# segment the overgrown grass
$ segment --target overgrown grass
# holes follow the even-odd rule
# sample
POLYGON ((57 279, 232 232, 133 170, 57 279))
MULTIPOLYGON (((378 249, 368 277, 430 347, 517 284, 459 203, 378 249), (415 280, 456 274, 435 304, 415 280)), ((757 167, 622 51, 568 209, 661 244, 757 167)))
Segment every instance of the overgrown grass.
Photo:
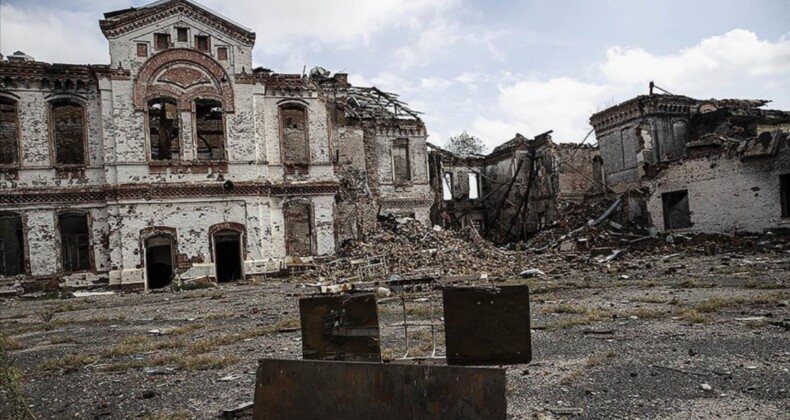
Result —
POLYGON ((659 296, 653 295, 648 295, 644 296, 636 296, 629 299, 633 302, 648 303, 652 303, 659 304, 667 303, 667 299, 659 296))
POLYGON ((550 314, 554 313, 561 314, 582 314, 587 312, 588 308, 580 305, 562 304, 558 304, 556 305, 549 305, 543 308, 542 311, 545 314, 550 314))
POLYGON ((713 282, 704 282, 693 279, 689 279, 675 285, 676 288, 711 288, 716 287, 717 284, 713 282))
POLYGON ((59 344, 76 343, 77 341, 76 337, 69 335, 60 335, 62 336, 58 336, 50 337, 50 344, 59 344))
POLYGON ((37 417, 28 404, 28 399, 23 390, 23 374, 16 366, 14 361, 9 354, 9 348, 13 346, 4 335, 0 334, 0 394, 3 394, 3 398, 0 398, 0 413, 3 418, 22 420, 36 419, 37 417))
POLYGON ((298 319, 286 319, 270 326, 258 327, 246 330, 236 333, 214 336, 197 341, 191 345, 187 351, 188 354, 200 354, 209 352, 219 347, 228 345, 251 338, 268 335, 276 332, 281 329, 298 327, 300 324, 298 319))
POLYGON ((789 286, 783 282, 775 282, 763 281, 749 280, 744 283, 744 288, 755 289, 779 289, 786 288, 789 286))
POLYGON ((589 325, 595 322, 599 322, 604 320, 611 319, 613 314, 611 311, 603 309, 580 306, 583 311, 569 317, 565 317, 545 325, 544 328, 549 331, 553 331, 571 328, 575 326, 585 325, 589 325))
POLYGON ((61 369, 64 370, 70 370, 79 367, 95 363, 99 361, 101 357, 94 355, 90 355, 82 353, 73 353, 65 356, 47 359, 38 366, 42 370, 48 371, 61 369))
POLYGON ((563 385, 570 385, 576 382, 585 376, 587 370, 604 365, 609 360, 618 355, 619 354, 613 351, 609 351, 604 353, 592 355, 588 357, 580 368, 575 369, 568 375, 561 379, 560 383, 563 385))
POLYGON ((706 314, 700 312, 695 309, 686 308, 678 310, 673 315, 683 321, 694 323, 708 323, 713 321, 712 317, 706 314))
POLYGON ((746 305, 756 305, 773 304, 779 302, 782 298, 782 294, 769 294, 764 295, 741 297, 724 297, 718 296, 710 298, 705 301, 695 305, 694 309, 700 312, 707 313, 716 312, 722 309, 736 307, 746 305))
POLYGON ((173 284, 173 289, 176 291, 187 291, 194 290, 209 289, 217 287, 216 283, 210 282, 177 282, 173 284))

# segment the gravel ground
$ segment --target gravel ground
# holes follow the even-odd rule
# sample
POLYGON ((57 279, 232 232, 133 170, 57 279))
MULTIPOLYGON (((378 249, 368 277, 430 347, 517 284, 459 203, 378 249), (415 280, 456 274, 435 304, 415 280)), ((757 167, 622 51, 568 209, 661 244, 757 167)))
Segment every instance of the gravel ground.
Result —
MULTIPOLYGON (((566 263, 559 256, 538 256, 528 262, 550 274, 545 278, 505 282, 532 286, 533 363, 506 367, 509 418, 730 418, 761 419, 790 417, 790 350, 786 328, 776 324, 790 317, 790 257, 786 252, 754 255, 647 257, 620 262, 615 268, 581 263, 566 263)), ((10 357, 22 373, 22 388, 38 418, 189 418, 216 419, 221 410, 252 400, 257 358, 301 358, 301 342, 298 324, 298 299, 313 290, 297 282, 270 282, 166 293, 131 293, 80 298, 39 300, 9 299, 0 301, 0 323, 10 357)), ((406 355, 402 328, 397 327, 403 316, 400 299, 381 298, 379 306, 383 353, 388 360, 406 355)), ((439 292, 418 292, 407 294, 407 318, 423 324, 442 315, 439 292)), ((409 356, 430 356, 432 349, 430 327, 412 327, 409 356)), ((0 413, 12 413, 12 398, 5 388, 0 394, 0 413)), ((436 354, 444 355, 443 330, 436 333, 436 354)))

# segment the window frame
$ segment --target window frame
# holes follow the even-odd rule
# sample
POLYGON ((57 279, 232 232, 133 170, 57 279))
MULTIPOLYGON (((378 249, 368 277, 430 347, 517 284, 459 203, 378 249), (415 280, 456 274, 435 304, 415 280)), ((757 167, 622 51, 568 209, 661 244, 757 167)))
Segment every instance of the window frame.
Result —
POLYGON ((278 105, 279 144, 280 148, 280 161, 283 166, 292 168, 307 167, 311 164, 311 145, 309 124, 310 118, 309 108, 306 103, 293 101, 288 101, 278 105), (302 110, 304 114, 304 132, 305 154, 305 162, 294 162, 286 161, 285 156, 285 127, 284 110, 297 108, 302 110))
POLYGON ((15 140, 14 142, 16 159, 10 163, 4 163, 0 162, 0 170, 5 169, 15 169, 21 167, 23 150, 21 144, 21 129, 19 103, 19 99, 3 95, 0 95, 0 101, 4 101, 13 104, 14 109, 15 129, 15 140))
POLYGON ((192 109, 191 113, 192 125, 192 135, 196 161, 205 162, 225 162, 228 158, 228 138, 227 121, 224 103, 222 100, 213 98, 196 98, 191 102, 192 109), (200 159, 198 156, 198 130, 197 125, 198 121, 197 116, 197 107, 199 101, 215 102, 219 104, 222 110, 222 123, 221 121, 222 129, 223 157, 219 159, 200 159))
POLYGON ((182 144, 182 136, 181 111, 178 106, 178 99, 167 96, 159 96, 146 99, 145 120, 145 124, 144 124, 146 139, 146 158, 149 163, 160 164, 164 164, 182 161, 183 151, 181 148, 182 144), (179 146, 178 150, 178 158, 172 158, 173 149, 170 150, 171 155, 170 159, 155 159, 153 156, 153 149, 151 141, 150 109, 152 101, 157 101, 157 100, 170 102, 174 104, 176 109, 176 124, 178 129, 177 142, 179 146))
POLYGON ((83 273, 91 273, 95 272, 95 263, 94 248, 92 230, 92 218, 90 212, 73 210, 62 210, 55 213, 55 219, 57 235, 58 257, 60 272, 69 275, 83 273), (75 270, 66 270, 66 264, 63 245, 63 233, 62 218, 71 216, 81 216, 85 218, 87 230, 87 268, 75 270))
POLYGON ((197 35, 194 35, 194 49, 201 52, 208 54, 211 50, 211 37, 208 35, 195 34, 197 35), (206 42, 206 48, 204 49, 200 48, 200 40, 205 38, 206 42))
POLYGON ((393 140, 390 150, 390 157, 392 168, 392 182, 396 185, 411 185, 413 181, 412 167, 411 162, 411 150, 410 143, 408 138, 398 138, 393 140), (405 159, 408 176, 406 180, 398 180, 396 168, 394 150, 397 148, 404 148, 406 159, 405 159))
POLYGON ((185 27, 176 27, 176 42, 181 43, 188 43, 189 41, 189 28, 185 27), (181 36, 182 32, 184 34, 184 38, 182 41, 181 36))
POLYGON ((153 45, 155 51, 164 51, 170 49, 172 44, 171 39, 171 34, 167 32, 160 32, 158 33, 154 33, 154 41, 153 45), (160 36, 164 36, 165 37, 167 46, 164 48, 160 48, 159 42, 160 36))
POLYGON ((790 218, 790 172, 785 174, 779 174, 779 186, 781 213, 781 218, 786 220, 790 218))
POLYGON ((88 128, 88 120, 87 107, 84 101, 69 97, 61 97, 48 101, 48 130, 50 150, 51 166, 55 168, 84 168, 90 165, 89 159, 88 128), (57 142, 54 117, 54 108, 59 105, 65 105, 67 104, 80 106, 82 113, 82 131, 83 159, 82 163, 58 163, 57 142))

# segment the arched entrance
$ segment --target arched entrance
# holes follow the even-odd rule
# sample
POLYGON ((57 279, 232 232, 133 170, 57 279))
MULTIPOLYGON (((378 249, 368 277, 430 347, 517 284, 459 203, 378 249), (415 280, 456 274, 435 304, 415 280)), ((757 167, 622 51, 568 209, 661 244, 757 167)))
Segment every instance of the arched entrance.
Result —
POLYGON ((158 235, 147 238, 144 243, 145 249, 145 259, 147 288, 152 289, 163 288, 171 283, 174 275, 174 254, 173 250, 174 246, 172 238, 166 235, 158 235))
POLYGON ((216 272, 216 278, 218 282, 226 282, 239 280, 243 277, 242 268, 242 244, 241 233, 235 230, 225 229, 213 233, 214 257, 216 272))

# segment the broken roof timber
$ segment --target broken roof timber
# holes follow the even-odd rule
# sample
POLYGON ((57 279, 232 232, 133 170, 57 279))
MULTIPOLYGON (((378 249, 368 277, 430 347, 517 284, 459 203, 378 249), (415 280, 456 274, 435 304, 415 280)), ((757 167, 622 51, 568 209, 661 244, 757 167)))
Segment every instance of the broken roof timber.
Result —
POLYGON ((415 111, 409 108, 407 103, 399 100, 397 94, 382 91, 375 87, 352 87, 348 88, 348 100, 347 113, 352 117, 362 119, 372 118, 395 119, 411 119, 420 120, 420 116, 421 112, 415 111))

